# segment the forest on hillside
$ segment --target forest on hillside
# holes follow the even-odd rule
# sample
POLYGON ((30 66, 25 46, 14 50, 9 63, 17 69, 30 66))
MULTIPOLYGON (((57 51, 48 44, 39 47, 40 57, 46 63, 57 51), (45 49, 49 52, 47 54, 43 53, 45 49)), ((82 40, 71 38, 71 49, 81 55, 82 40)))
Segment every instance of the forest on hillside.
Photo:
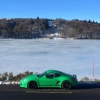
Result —
POLYGON ((90 20, 86 21, 88 20, 77 20, 79 19, 71 20, 67 20, 59 18, 58 18, 54 20, 45 18, 45 19, 37 17, 38 18, 16 18, 10 19, 4 18, 0 19, 0 38, 7 38, 24 39, 41 38, 43 38, 48 34, 60 33, 61 37, 64 38, 68 38, 85 39, 100 39, 100 23, 95 22, 90 20), (51 27, 48 22, 51 21, 53 22, 53 24, 51 27))

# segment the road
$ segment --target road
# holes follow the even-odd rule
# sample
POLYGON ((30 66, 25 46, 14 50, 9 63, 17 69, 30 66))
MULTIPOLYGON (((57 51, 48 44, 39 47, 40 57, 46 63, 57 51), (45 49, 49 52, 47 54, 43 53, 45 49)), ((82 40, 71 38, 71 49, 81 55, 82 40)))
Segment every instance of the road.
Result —
POLYGON ((100 83, 98 84, 85 84, 79 85, 75 88, 70 90, 58 89, 39 89, 33 90, 20 88, 19 85, 0 85, 0 100, 100 100, 100 83))

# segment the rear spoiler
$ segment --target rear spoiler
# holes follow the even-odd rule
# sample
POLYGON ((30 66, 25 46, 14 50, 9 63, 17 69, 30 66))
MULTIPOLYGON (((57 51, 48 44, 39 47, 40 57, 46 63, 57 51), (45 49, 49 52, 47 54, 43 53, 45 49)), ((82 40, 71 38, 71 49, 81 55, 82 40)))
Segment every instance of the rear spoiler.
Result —
POLYGON ((73 77, 77 78, 76 77, 78 76, 74 74, 73 77))

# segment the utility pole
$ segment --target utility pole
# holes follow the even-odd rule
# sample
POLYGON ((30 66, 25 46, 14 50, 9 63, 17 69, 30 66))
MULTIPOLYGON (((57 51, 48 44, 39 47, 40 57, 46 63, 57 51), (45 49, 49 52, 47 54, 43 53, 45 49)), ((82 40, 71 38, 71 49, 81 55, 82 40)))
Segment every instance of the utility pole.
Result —
POLYGON ((94 58, 93 60, 93 82, 94 80, 94 58))

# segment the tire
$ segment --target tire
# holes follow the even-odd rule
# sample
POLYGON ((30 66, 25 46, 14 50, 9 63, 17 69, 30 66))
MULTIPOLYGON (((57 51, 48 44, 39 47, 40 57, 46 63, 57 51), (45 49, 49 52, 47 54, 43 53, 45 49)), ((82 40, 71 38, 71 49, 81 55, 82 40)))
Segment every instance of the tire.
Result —
POLYGON ((34 81, 32 81, 28 83, 28 88, 32 89, 36 89, 38 87, 36 82, 34 81))
POLYGON ((72 86, 70 82, 68 81, 64 81, 62 85, 63 90, 64 89, 68 89, 66 90, 71 89, 72 86))

